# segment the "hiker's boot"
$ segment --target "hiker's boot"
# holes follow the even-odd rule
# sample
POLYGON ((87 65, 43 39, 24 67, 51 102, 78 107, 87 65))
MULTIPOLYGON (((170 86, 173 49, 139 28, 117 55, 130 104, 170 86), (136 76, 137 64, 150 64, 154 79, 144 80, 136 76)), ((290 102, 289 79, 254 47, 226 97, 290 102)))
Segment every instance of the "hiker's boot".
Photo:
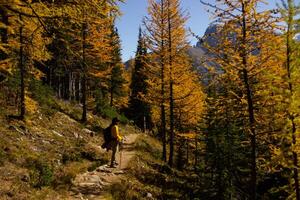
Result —
POLYGON ((118 164, 115 160, 113 164, 117 166, 119 165, 119 162, 118 164))
POLYGON ((111 168, 115 168, 118 167, 114 164, 111 164, 110 167, 111 168))

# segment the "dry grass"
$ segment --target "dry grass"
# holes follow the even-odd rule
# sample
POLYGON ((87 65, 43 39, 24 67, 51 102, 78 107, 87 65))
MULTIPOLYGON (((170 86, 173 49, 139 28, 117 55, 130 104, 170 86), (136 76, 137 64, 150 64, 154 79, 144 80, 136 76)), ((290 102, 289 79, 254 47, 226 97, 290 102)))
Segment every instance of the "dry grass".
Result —
MULTIPOLYGON (((53 110, 50 116, 40 110, 34 113, 29 113, 24 121, 9 119, 5 117, 5 113, 12 113, 15 111, 11 110, 0 113, 0 183, 0 199, 64 199, 75 175, 93 169, 109 160, 108 155, 100 147, 103 141, 101 132, 101 128, 105 128, 109 124, 110 120, 105 120, 97 116, 89 115, 89 122, 84 125, 75 120, 80 110, 68 102, 58 101, 61 112, 53 110), (97 126, 101 127, 96 133, 92 134, 88 128, 98 127, 97 126), (46 179, 41 182, 36 182, 39 178, 46 179), (49 186, 38 185, 42 183, 49 186)), ((130 133, 130 128, 127 129, 130 133)))
POLYGON ((161 145, 158 140, 143 134, 137 140, 135 146, 137 153, 137 155, 129 166, 129 170, 127 179, 120 183, 114 185, 111 189, 114 199, 121 200, 125 196, 127 200, 140 199, 190 199, 194 187, 193 183, 194 181, 189 172, 185 171, 179 171, 173 168, 171 168, 161 160, 161 145))

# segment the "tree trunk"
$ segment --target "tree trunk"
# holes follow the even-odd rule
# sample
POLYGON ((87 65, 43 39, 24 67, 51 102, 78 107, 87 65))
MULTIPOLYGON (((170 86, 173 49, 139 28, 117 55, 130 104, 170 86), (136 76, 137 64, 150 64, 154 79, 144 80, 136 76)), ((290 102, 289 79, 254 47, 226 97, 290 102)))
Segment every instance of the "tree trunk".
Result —
POLYGON ((58 79, 58 90, 57 88, 58 92, 58 95, 57 95, 60 100, 61 98, 61 77, 59 74, 58 79))
POLYGON ((169 161, 169 165, 172 166, 173 166, 174 149, 174 142, 175 138, 174 131, 174 107, 173 90, 173 80, 171 80, 170 83, 170 114, 170 148, 169 161))
MULTIPOLYGON (((7 27, 2 27, 4 28, 0 28, 0 31, 1 43, 7 45, 8 43, 8 31, 7 27)), ((0 8, 1 22, 5 25, 3 26, 8 26, 8 15, 6 9, 2 6, 0 6, 0 8)), ((0 60, 4 60, 8 58, 8 56, 6 52, 2 50, 0 50, 0 60)), ((0 73, 0 82, 2 82, 6 77, 0 73)))
MULTIPOLYGON (((164 100, 165 94, 165 62, 164 51, 163 53, 162 51, 163 55, 161 55, 161 96, 162 100, 161 105, 161 133, 163 145, 163 148, 162 157, 165 162, 167 161, 167 142, 166 127, 165 104, 164 106, 165 98, 164 100)), ((164 14, 164 1, 162 1, 161 12, 162 17, 164 14)), ((163 39, 161 41, 161 46, 163 50, 165 48, 165 44, 163 39)), ((165 38, 164 37, 164 29, 162 29, 161 32, 161 38, 165 38)), ((164 21, 162 18, 161 23, 163 25, 164 25, 164 21)))
POLYGON ((68 87, 69 85, 68 91, 69 89, 69 96, 68 100, 71 101, 73 96, 73 90, 72 92, 73 86, 73 74, 71 71, 69 75, 69 81, 68 79, 69 82, 68 87))
MULTIPOLYGON (((162 137, 163 147, 162 157, 164 161, 167 161, 167 146, 166 129, 166 122, 165 111, 165 107, 162 102, 161 109, 161 133, 162 137)), ((164 93, 163 91, 162 93, 164 93)))
MULTIPOLYGON (((292 98, 293 94, 293 85, 292 81, 291 62, 291 56, 292 52, 291 45, 292 35, 291 37, 291 32, 293 28, 293 15, 291 5, 294 3, 290 0, 288 0, 289 12, 288 19, 288 23, 286 43, 287 48, 286 55, 286 63, 289 86, 289 89, 291 97, 289 98, 292 98)), ((298 156, 296 151, 292 151, 293 159, 293 166, 294 164, 293 172, 293 176, 295 184, 294 183, 294 188, 296 195, 296 200, 300 200, 299 178, 298 171, 298 156)), ((292 142, 295 147, 297 143, 296 134, 296 127, 295 120, 293 114, 294 113, 289 113, 290 117, 290 120, 292 124, 292 142)))
POLYGON ((147 120, 145 115, 143 115, 143 132, 146 133, 147 131, 147 120))
POLYGON ((111 82, 110 95, 110 106, 113 107, 113 102, 114 94, 113 83, 112 76, 111 78, 111 82))
MULTIPOLYGON (((23 24, 20 25, 19 31, 20 43, 19 61, 20 73, 20 119, 24 119, 25 114, 26 110, 25 105, 25 84, 24 80, 25 72, 25 68, 23 60, 23 24)), ((22 17, 20 14, 20 19, 21 23, 24 22, 22 21, 22 17)))
POLYGON ((75 84, 76 82, 75 89, 75 93, 76 101, 79 102, 80 102, 81 96, 81 91, 80 93, 81 89, 81 80, 80 75, 77 74, 76 78, 75 79, 75 84))
POLYGON ((189 164, 189 142, 187 138, 186 140, 186 161, 187 159, 186 163, 187 167, 189 164))
POLYGON ((194 165, 194 170, 196 171, 198 163, 198 148, 197 135, 195 138, 195 154, 194 152, 195 156, 194 154, 195 158, 194 165))
POLYGON ((182 137, 180 140, 179 138, 179 143, 177 151, 177 169, 181 170, 183 169, 183 165, 184 151, 184 140, 182 137))
MULTIPOLYGON (((251 89, 249 84, 248 75, 247 71, 244 68, 243 73, 245 88, 247 92, 247 100, 248 108, 249 122, 250 128, 251 134, 250 132, 251 148, 251 192, 250 196, 251 195, 250 199, 253 200, 257 199, 256 198, 256 181, 257 177, 256 166, 256 138, 255 123, 254 110, 253 103, 253 99, 251 89)), ((245 62, 246 59, 242 59, 245 60, 242 62, 245 62)))
POLYGON ((250 192, 250 198, 251 200, 255 200, 256 198, 256 184, 257 180, 256 157, 256 142, 255 121, 254 113, 253 100, 252 93, 250 84, 249 83, 249 78, 247 68, 248 63, 246 49, 245 49, 247 42, 247 35, 246 14, 245 3, 242 3, 242 10, 243 16, 242 21, 243 41, 242 58, 242 62, 244 69, 242 70, 244 86, 246 90, 246 95, 247 99, 249 120, 250 129, 251 151, 251 171, 250 192))
POLYGON ((82 114, 82 122, 86 122, 87 120, 87 113, 86 98, 86 76, 87 75, 83 74, 82 83, 82 107, 83 105, 82 109, 83 107, 82 114))
POLYGON ((169 76, 170 80, 169 84, 170 84, 169 102, 170 108, 170 149, 169 160, 169 164, 172 168, 173 164, 174 150, 174 142, 175 138, 174 131, 174 105, 173 86, 173 71, 172 67, 173 63, 172 59, 172 37, 171 33, 172 29, 171 20, 170 1, 168 0, 167 3, 168 3, 167 7, 168 17, 168 41, 169 47, 168 45, 169 60, 169 64, 170 72, 169 76))
POLYGON ((86 62, 86 57, 85 53, 86 47, 86 40, 87 28, 87 24, 85 23, 83 23, 82 28, 82 62, 83 69, 82 84, 82 117, 81 121, 84 122, 88 121, 87 120, 87 114, 86 97, 86 75, 87 71, 86 62))

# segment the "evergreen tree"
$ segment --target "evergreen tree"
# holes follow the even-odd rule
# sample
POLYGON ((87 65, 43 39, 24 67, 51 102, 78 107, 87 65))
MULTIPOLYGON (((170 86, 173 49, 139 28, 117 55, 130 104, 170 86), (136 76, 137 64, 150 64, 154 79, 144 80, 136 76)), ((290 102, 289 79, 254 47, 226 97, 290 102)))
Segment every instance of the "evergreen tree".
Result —
POLYGON ((175 147, 175 131, 182 131, 191 127, 197 123, 201 117, 203 109, 203 101, 204 97, 200 83, 196 73, 193 71, 192 66, 187 55, 188 44, 186 31, 184 26, 187 19, 186 14, 180 10, 180 0, 151 0, 149 3, 149 17, 145 19, 145 24, 147 31, 147 46, 152 53, 147 69, 149 76, 148 83, 150 88, 147 97, 154 106, 152 107, 153 119, 158 120, 157 113, 159 114, 161 129, 161 134, 163 142, 163 159, 166 160, 166 130, 168 124, 169 126, 170 145, 169 158, 169 165, 173 167, 174 161, 175 147), (159 112, 157 110, 159 105, 159 112))
POLYGON ((131 119, 133 119, 136 125, 145 131, 145 129, 150 128, 151 119, 150 118, 150 105, 144 100, 142 98, 147 95, 147 76, 146 72, 147 58, 147 50, 145 40, 142 35, 142 31, 140 27, 139 32, 138 44, 134 62, 134 66, 132 70, 131 83, 130 87, 131 89, 131 93, 129 103, 129 115, 131 119))
MULTIPOLYGON (((167 50, 166 41, 166 26, 167 28, 166 19, 166 5, 164 1, 157 2, 153 0, 149 2, 149 7, 148 11, 151 18, 145 18, 144 23, 147 31, 149 32, 147 38, 147 43, 150 43, 147 46, 153 53, 149 62, 153 69, 155 63, 151 63, 151 60, 156 60, 160 62, 156 64, 157 69, 151 70, 150 71, 151 67, 147 68, 147 73, 150 73, 150 76, 153 77, 157 76, 159 80, 153 81, 156 85, 148 81, 151 89, 156 88, 157 95, 154 95, 153 100, 147 96, 147 99, 150 99, 151 103, 159 107, 159 120, 155 120, 156 123, 158 123, 160 135, 162 139, 162 159, 167 162, 167 131, 166 102, 167 98, 166 93, 166 84, 167 86, 166 77, 166 55, 167 50)), ((152 111, 153 114, 157 112, 152 111)), ((151 117, 155 119, 154 115, 151 117)), ((153 110, 155 107, 152 107, 153 110)))
POLYGON ((127 82, 124 76, 124 70, 125 70, 121 57, 121 47, 120 40, 118 32, 118 30, 112 26, 112 29, 110 39, 110 44, 112 49, 111 62, 109 63, 111 67, 111 71, 109 83, 108 82, 110 97, 110 105, 111 107, 115 106, 115 102, 121 99, 120 98, 120 97, 124 97, 126 95, 125 86, 126 82, 127 82))
MULTIPOLYGON (((281 160, 280 165, 286 169, 290 169, 293 174, 290 178, 290 182, 291 188, 287 190, 290 195, 289 198, 294 198, 298 200, 300 199, 299 176, 299 163, 298 159, 299 153, 299 138, 298 134, 299 124, 299 94, 299 78, 300 73, 299 68, 299 52, 300 44, 295 40, 296 36, 299 32, 298 26, 299 26, 298 16, 300 12, 300 8, 296 5, 294 0, 282 0, 279 9, 282 17, 284 30, 283 38, 284 46, 283 54, 284 64, 283 63, 285 74, 284 79, 287 85, 284 89, 285 90, 284 97, 286 101, 281 105, 285 111, 282 119, 285 123, 284 132, 286 133, 278 136, 278 141, 284 141, 285 146, 278 143, 274 149, 274 159, 281 160), (277 154, 280 148, 281 153, 277 154), (291 152, 291 156, 287 153, 291 152)), ((277 169, 279 165, 272 161, 274 168, 277 169)))

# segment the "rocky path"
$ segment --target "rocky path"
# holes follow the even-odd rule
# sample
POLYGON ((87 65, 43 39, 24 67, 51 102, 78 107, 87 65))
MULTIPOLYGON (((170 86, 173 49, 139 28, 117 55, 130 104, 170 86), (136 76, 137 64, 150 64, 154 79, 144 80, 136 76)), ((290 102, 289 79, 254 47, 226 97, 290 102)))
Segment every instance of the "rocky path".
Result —
MULTIPOLYGON (((87 172, 83 174, 78 175, 73 182, 74 186, 72 189, 73 190, 73 194, 71 199, 76 200, 102 200, 107 199, 105 196, 105 190, 111 185, 121 180, 124 176, 126 172, 128 165, 135 154, 134 147, 134 143, 138 135, 139 134, 131 134, 126 137, 121 151, 117 153, 116 157, 119 164, 117 168, 110 168, 109 165, 104 165, 99 167, 95 170, 91 172, 87 172)), ((111 150, 109 153, 111 154, 111 150)))

